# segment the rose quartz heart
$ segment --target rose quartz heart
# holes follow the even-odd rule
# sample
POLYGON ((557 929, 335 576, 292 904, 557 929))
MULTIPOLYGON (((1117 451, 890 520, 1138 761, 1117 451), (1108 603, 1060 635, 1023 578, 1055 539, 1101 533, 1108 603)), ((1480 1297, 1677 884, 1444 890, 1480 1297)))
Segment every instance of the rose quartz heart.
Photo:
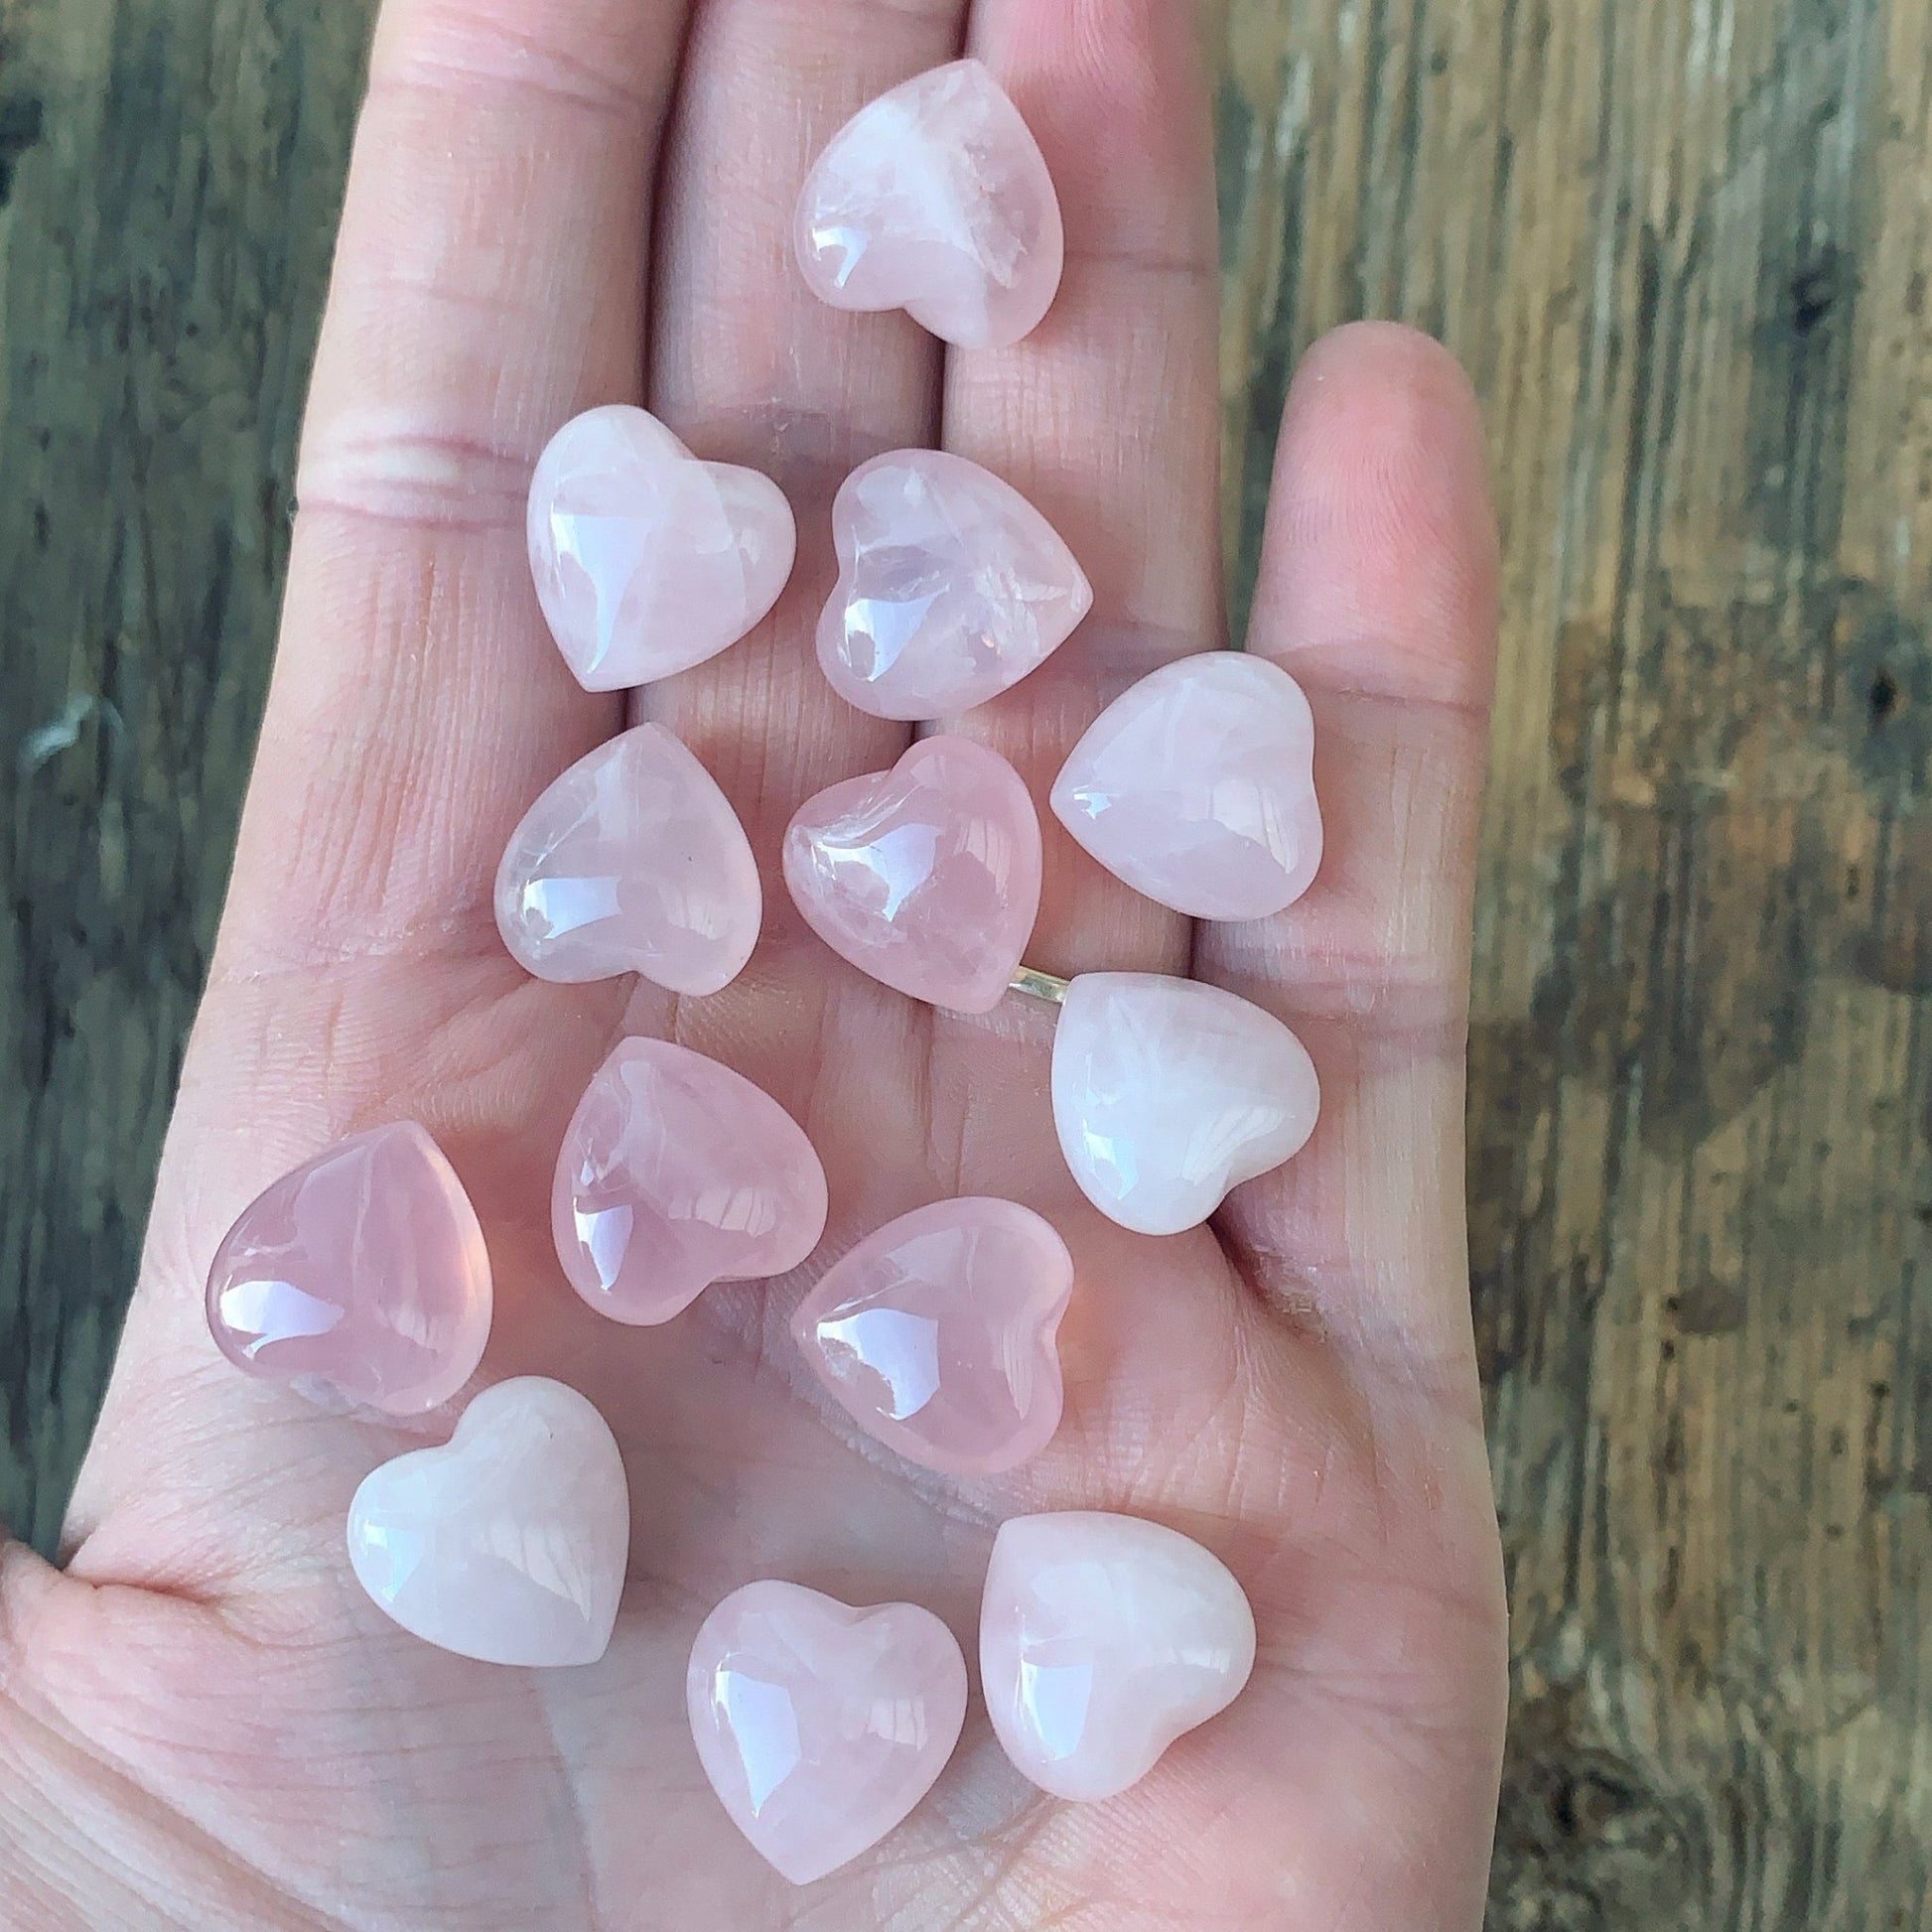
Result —
POLYGON ((427 1131, 412 1121, 375 1128, 340 1143, 274 1183, 245 1210, 217 1248, 207 1286, 207 1314, 213 1338, 228 1360, 252 1375, 280 1383, 333 1409, 364 1407, 396 1416, 418 1416, 454 1398, 478 1367, 491 1324, 491 1275, 481 1226, 462 1184, 427 1131))
POLYGON ((969 740, 943 735, 915 743, 891 770, 847 780, 805 802, 786 833, 783 856, 786 884, 803 917, 835 951, 870 975, 914 998, 961 1013, 985 1013, 998 1004, 1019 964, 1036 918, 1041 881, 1041 844, 1035 806, 1019 774, 1000 756, 969 740))
POLYGON ((1258 919, 1279 912, 1307 892, 1321 861, 1322 831, 1312 774, 1313 729, 1310 705, 1296 681, 1276 664, 1239 651, 1210 651, 1167 664, 1136 684, 1105 710, 1075 747, 1052 791, 1051 807, 1075 839, 1100 863, 1141 894, 1190 917, 1219 920, 1258 919))
POLYGON ((638 686, 705 661, 744 636, 770 610, 787 582, 794 562, 796 524, 783 493, 771 480, 748 468, 697 461, 669 429, 640 408, 608 405, 578 416, 559 430, 538 461, 529 497, 528 544, 538 598, 552 632, 571 670, 588 690, 638 686))
POLYGON ((687 1677, 687 1707, 702 1768, 733 1821, 761 1856, 792 1883, 811 1883, 868 1851, 907 1816, 935 1781, 955 1747, 964 1719, 968 1680, 961 1649, 944 1622, 907 1602, 857 1609, 795 1584, 765 1580, 744 1587, 717 1605, 696 1636, 687 1677))
POLYGON ((1235 1578, 1208 1550, 1172 1530, 1140 1519, 1105 1513, 1068 1512, 1012 1518, 998 1532, 985 1587, 980 1637, 981 1680, 995 1731, 1012 1761, 1034 1782, 1059 1798, 1091 1802, 1113 1797, 1144 1778, 1175 1738, 1223 1711, 1245 1687, 1255 1659, 1256 1633, 1250 1604, 1235 1578))
POLYGON ((623 1323, 652 1324, 669 1320, 715 1281, 763 1278, 784 1273, 806 1260, 823 1233, 828 1192, 821 1163, 803 1132, 771 1097, 733 1070, 675 1043, 633 1037, 621 1043, 596 1074, 565 1135, 553 1187, 553 1230, 560 1259, 574 1288, 590 1307, 623 1323))
POLYGON ((795 219, 796 251, 808 284, 834 308, 868 311, 903 308, 928 331, 961 347, 1009 346, 1031 333, 1046 315, 1061 280, 1064 240, 1059 206, 1044 159, 1025 120, 986 67, 969 59, 923 73, 872 101, 832 139, 805 181, 795 219))
POLYGON ((1073 1263, 1062 1239, 1042 1217, 1009 1200, 971 1198, 941 1201, 907 1214, 869 1236, 826 1273, 796 1311, 791 1327, 815 1375, 863 1428, 907 1459, 947 1473, 974 1475, 1010 1469, 1038 1451, 1057 1429, 1062 1410, 1062 1382, 1055 1337, 1073 1286, 1073 1263))
POLYGON ((1092 607, 1092 588, 1065 545, 1038 511, 1006 483, 968 460, 938 451, 906 450, 874 459, 851 474, 835 499, 832 523, 842 574, 821 618, 816 640, 820 663, 835 690, 859 709, 884 718, 925 720, 956 714, 986 702, 1023 679, 1063 642, 1092 607))
POLYGON ((1148 974, 1082 974, 1068 988, 1055 1035, 1051 1078, 1054 1117, 1062 1151, 1077 1183, 1101 1211, 1125 1227, 1147 1234, 1175 1234, 1207 1220, 1232 1187, 1282 1165, 1306 1144, 1318 1118, 1319 1090, 1313 1063, 1296 1035, 1274 1016, 1224 990, 1196 982, 1148 974))
POLYGON ((543 1377, 522 1377, 489 1388, 471 1401, 448 1445, 403 1454, 373 1469, 354 1492, 346 1536, 354 1575, 377 1606, 409 1632, 443 1649, 485 1662, 543 1668, 595 1663, 608 1647, 625 1578, 629 1533, 628 1489, 618 1445, 598 1411, 577 1391, 543 1377))
POLYGON ((546 981, 580 983, 634 972, 680 995, 712 995, 737 978, 757 944, 763 910, 759 872, 748 839, 729 801, 693 754, 661 726, 646 723, 602 745, 564 772, 534 803, 508 842, 495 883, 495 914, 505 944, 525 969, 546 981))

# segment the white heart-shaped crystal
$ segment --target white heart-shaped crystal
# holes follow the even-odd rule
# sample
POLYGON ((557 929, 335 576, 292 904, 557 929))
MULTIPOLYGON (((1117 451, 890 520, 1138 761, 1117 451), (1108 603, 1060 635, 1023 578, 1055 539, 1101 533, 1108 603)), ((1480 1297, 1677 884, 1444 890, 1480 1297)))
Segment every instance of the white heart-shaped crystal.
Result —
POLYGON ((875 311, 901 307, 931 333, 961 347, 999 347, 1016 344, 1042 321, 1060 284, 1065 240, 1058 201, 1042 154, 1015 104, 982 62, 968 59, 920 74, 872 101, 834 136, 808 175, 795 216, 795 247, 805 279, 820 298, 840 310, 875 311))
POLYGON ((987 1013, 1001 1002, 1036 920, 1041 885, 1041 842, 1035 809, 1026 784, 1006 759, 976 741, 944 734, 916 741, 891 769, 841 781, 804 802, 787 829, 782 856, 787 888, 806 922, 840 955, 880 981, 911 997, 963 1013, 987 1013))
POLYGON ((1313 723, 1309 702, 1294 678, 1267 659, 1220 649, 1189 656, 1163 666, 1131 687, 1101 714, 1071 753, 1051 793, 1052 809, 1075 839, 1100 863, 1141 894, 1191 918, 1247 921, 1272 915, 1302 897, 1315 877, 1322 851, 1322 826, 1313 786, 1313 723))
POLYGON ((1233 1186, 1271 1171, 1300 1151, 1315 1126, 1320 1095, 1313 1063, 1298 1038, 1281 1021, 1229 992, 1189 980, 1140 973, 1095 973, 1077 977, 1067 991, 1054 1041, 1050 1082, 1055 1123, 1064 1157, 1081 1189, 1111 1220, 1140 1233, 1172 1235, 1205 1222, 1233 1186))
POLYGON ((941 451, 903 450, 877 457, 850 475, 834 501, 833 530, 842 572, 818 625, 819 661, 834 689, 857 709, 907 722, 949 716, 985 703, 1028 675, 1064 641, 1092 607, 1092 588, 1069 550, 1039 511, 1003 480, 964 458, 941 451))
POLYGON ((761 1856, 796 1885, 820 1879, 872 1848, 911 1812, 944 1769, 961 1731, 969 1692, 964 1657, 949 1628, 928 1609, 902 1602, 857 1608, 790 1582, 766 1580, 737 1589, 714 1609, 696 1636, 687 1673, 687 1708, 700 1764, 732 1820, 761 1856))
POLYGON ((1137 1518, 1102 1512, 1068 1512, 1014 1518, 997 1535, 984 1591, 980 1638, 982 1686, 996 1733, 1012 1761, 1035 1784, 1064 1799, 1094 1802, 1113 1797, 1144 1778, 1175 1739, 1224 1710, 1247 1684, 1257 1647, 1253 1613, 1239 1583, 1212 1553, 1172 1529, 1137 1518))
POLYGON ((529 972, 556 983, 583 983, 634 971, 666 989, 693 996, 717 993, 743 970, 759 936, 763 902, 756 859, 735 809, 696 757, 663 727, 647 722, 601 745, 560 775, 536 800, 513 833, 498 869, 494 896, 498 926, 508 949, 529 972))
POLYGON ((773 481, 746 467, 699 461, 665 425, 642 409, 615 404, 591 410, 567 423, 546 447, 535 470, 529 498, 527 535, 533 576, 543 613, 567 664, 587 690, 638 687, 706 660, 744 636, 773 606, 789 578, 795 557, 795 522, 786 497, 773 481))
POLYGON ((347 1524, 348 1551, 355 1576, 377 1606, 411 1633, 446 1650, 487 1662, 525 1666, 567 1666, 597 1662, 608 1646, 624 1583, 629 1533, 627 1484, 618 1445, 597 1409, 578 1392, 547 1378, 525 1376, 490 1387, 471 1401, 448 1445, 405 1453, 371 1470, 354 1493, 347 1524))

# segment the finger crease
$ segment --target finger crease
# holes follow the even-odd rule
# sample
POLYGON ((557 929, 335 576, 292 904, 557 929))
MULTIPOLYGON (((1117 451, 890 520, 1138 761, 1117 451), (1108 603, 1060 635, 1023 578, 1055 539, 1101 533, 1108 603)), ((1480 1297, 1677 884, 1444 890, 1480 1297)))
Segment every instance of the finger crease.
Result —
POLYGON ((364 433, 335 433, 321 446, 305 450, 297 479, 298 510, 332 509, 343 513, 434 528, 521 528, 525 515, 533 460, 526 454, 455 436, 397 430, 375 430, 364 433))
POLYGON ((663 104, 660 90, 622 80, 555 48, 546 48, 535 38, 501 30, 484 36, 473 32, 448 37, 461 52, 446 53, 420 49, 392 58, 371 75, 370 92, 427 92, 440 97, 488 90, 546 100, 633 123, 654 121, 663 104))

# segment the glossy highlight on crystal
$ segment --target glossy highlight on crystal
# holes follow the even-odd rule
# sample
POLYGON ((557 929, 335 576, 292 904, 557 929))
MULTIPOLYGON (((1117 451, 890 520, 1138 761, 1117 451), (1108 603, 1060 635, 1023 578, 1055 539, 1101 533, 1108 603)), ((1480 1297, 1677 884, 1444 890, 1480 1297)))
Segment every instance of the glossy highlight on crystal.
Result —
POLYGON ((891 770, 851 779, 819 793, 800 808, 784 837, 783 864, 787 887, 802 916, 835 952, 888 986, 934 1005, 963 1013, 986 1013, 999 1003, 1017 969, 1037 915, 1041 877, 1041 845, 1036 813, 1023 780, 1006 760, 973 741, 943 734, 915 743, 891 770))
POLYGON ((1238 1581, 1209 1551, 1173 1530, 1138 1518, 1101 1512, 1064 1512, 1010 1519, 997 1534, 984 1591, 980 1638, 981 1683, 998 1739, 1017 1767, 1043 1790, 1066 1800, 1097 1803, 1128 1789, 1147 1775, 1176 1738, 1222 1712, 1244 1689, 1255 1663, 1256 1633, 1252 1610, 1238 1581))
POLYGON ((1277 665, 1244 652, 1217 649, 1170 662, 1133 686, 1102 713, 1071 753, 1051 793, 1052 809, 1075 839, 1099 862, 1141 894, 1189 917, 1218 920, 1259 919, 1279 912, 1307 893, 1320 864, 1323 831, 1312 780, 1313 727, 1310 705, 1297 682, 1277 665))
POLYGON ((1072 1290, 1074 1269, 1064 1242, 1044 1218, 1014 1202, 987 1198, 942 1200, 902 1216, 868 1237, 825 1274, 793 1314, 792 1331, 816 1377, 865 1430, 913 1462, 948 1473, 977 1476, 1012 1468, 1038 1451, 1057 1429, 1062 1409, 1062 1381, 1055 1337, 1072 1290))
POLYGON ((1092 589, 1070 551, 1041 514, 1007 483, 966 459, 940 451, 904 450, 874 458, 850 476, 834 500, 833 531, 842 571, 817 628, 817 653, 828 680, 846 701, 873 715, 906 721, 942 718, 987 702, 1025 678, 1064 641, 1092 607, 1092 589))
POLYGON ((580 984, 633 971, 680 995, 717 993, 743 970, 760 934, 762 896, 756 860, 734 809, 696 757, 663 727, 645 723, 599 746, 555 780, 534 803, 511 837, 496 875, 494 900, 498 927, 511 954, 537 978, 580 984))
POLYGON ((401 1455, 373 1469, 355 1491, 347 1522, 347 1546, 355 1577, 377 1606, 409 1632, 441 1648, 484 1662, 536 1668, 596 1663, 608 1647, 624 1582, 629 1536, 628 1489, 619 1448, 600 1414, 584 1397, 561 1383, 535 1376, 505 1381, 479 1394, 466 1409, 449 1444, 401 1455))
POLYGON ((835 135, 807 177, 795 216, 795 248, 806 280, 819 297, 836 308, 864 311, 903 308, 929 332, 960 347, 1003 347, 1021 341, 1043 320, 1060 286, 1065 241, 1059 206, 1043 155, 1016 106, 983 63, 965 60, 920 74, 872 101, 835 135))
POLYGON ((762 1580, 736 1590, 714 1609, 697 1634, 687 1672, 687 1710, 702 1768, 729 1816, 761 1857, 791 1882, 804 1885, 837 1869, 875 1846, 912 1811, 942 1771, 957 1742, 967 1704, 967 1673, 958 1642, 936 1615, 909 1603, 858 1609, 792 1583, 762 1580))
POLYGON ((784 493, 773 481, 749 468, 699 461, 663 423, 639 408, 614 404, 590 410, 562 427, 536 466, 529 498, 527 540, 539 604, 560 650, 580 684, 597 691, 637 687, 704 661, 743 637, 771 609, 789 578, 795 557, 796 525, 784 493))
POLYGON ((1136 972, 1079 975, 1067 989, 1054 1039, 1051 1074, 1052 1109, 1062 1152, 1075 1180, 1103 1214, 1137 1232, 1161 1235, 1182 1232, 1208 1219, 1231 1188, 1276 1168, 1299 1152, 1315 1128, 1320 1089, 1312 1061, 1293 1032, 1273 1016, 1230 992, 1194 981, 1136 972))
POLYGON ((207 1317, 215 1343, 234 1366, 335 1409, 369 1409, 401 1418, 437 1409, 464 1388, 482 1357, 491 1322, 491 1270, 477 1214, 445 1156, 422 1126, 406 1120, 370 1129, 330 1148, 267 1188, 240 1216, 216 1250, 207 1288, 207 1317))
POLYGON ((566 1132, 553 1182, 553 1230, 559 1257, 572 1286, 588 1305, 619 1322, 653 1325, 672 1318, 714 1282, 778 1276, 801 1264, 818 1244, 828 1211, 825 1173, 806 1135, 775 1101, 738 1072, 676 1043, 641 1037, 621 1041, 595 1075, 566 1132))

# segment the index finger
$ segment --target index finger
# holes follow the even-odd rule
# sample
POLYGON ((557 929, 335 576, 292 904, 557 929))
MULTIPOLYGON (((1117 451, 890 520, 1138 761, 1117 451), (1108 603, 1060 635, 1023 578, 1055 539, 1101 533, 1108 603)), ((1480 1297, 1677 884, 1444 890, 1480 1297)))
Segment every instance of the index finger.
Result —
POLYGON ((548 436, 583 406, 639 396, 651 184, 687 7, 678 0, 388 0, 377 28, 305 427, 283 629, 240 838, 216 974, 464 942, 492 928, 489 890, 504 836, 544 783, 620 722, 620 700, 581 692, 545 634, 520 534, 531 468, 548 436))

